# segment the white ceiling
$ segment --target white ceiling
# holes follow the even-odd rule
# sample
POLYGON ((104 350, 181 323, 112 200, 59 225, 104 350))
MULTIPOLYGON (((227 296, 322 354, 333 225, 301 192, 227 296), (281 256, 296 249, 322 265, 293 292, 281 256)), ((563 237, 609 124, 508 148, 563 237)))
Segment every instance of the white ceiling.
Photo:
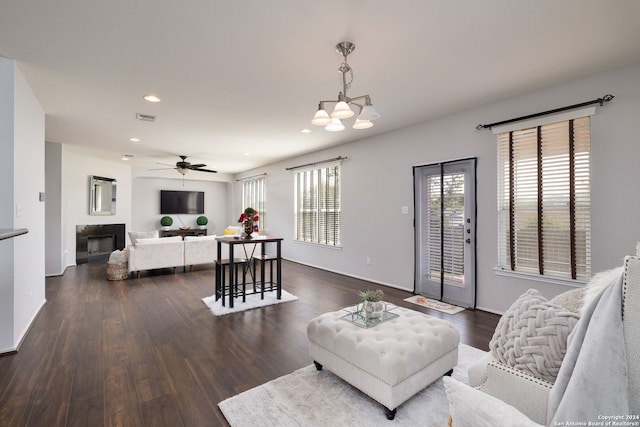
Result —
MULTIPOLYGON (((221 172, 234 173, 293 156, 388 131, 567 80, 640 61, 640 1, 634 0, 339 0, 312 1, 290 0, 59 0, 0 0, 0 55, 17 60, 46 114, 46 141, 73 144, 104 151, 115 159, 130 153, 138 165, 175 164, 180 153, 221 172), (348 59, 355 76, 349 96, 370 95, 381 117, 370 130, 352 130, 332 134, 309 124, 320 99, 335 99, 341 86, 337 71, 342 59, 333 46, 346 39, 358 46, 348 59), (157 123, 138 122, 136 113, 157 115, 157 123), (162 98, 161 104, 149 104, 141 97, 151 93, 162 98), (131 144, 129 137, 138 137, 143 141, 131 144), (310 134, 300 133, 305 128, 312 130, 310 134)), ((605 94, 584 94, 589 99, 605 94)))

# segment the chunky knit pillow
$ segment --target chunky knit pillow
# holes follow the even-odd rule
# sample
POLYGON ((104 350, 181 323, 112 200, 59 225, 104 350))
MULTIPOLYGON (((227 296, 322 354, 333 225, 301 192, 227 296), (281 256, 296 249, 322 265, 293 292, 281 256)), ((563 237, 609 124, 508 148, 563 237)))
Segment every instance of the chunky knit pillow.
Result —
POLYGON ((499 361, 514 368, 522 370, 547 381, 554 383, 566 351, 568 336, 579 319, 579 315, 551 303, 536 290, 531 289, 518 298, 502 317, 499 322, 489 346, 492 353, 499 361))

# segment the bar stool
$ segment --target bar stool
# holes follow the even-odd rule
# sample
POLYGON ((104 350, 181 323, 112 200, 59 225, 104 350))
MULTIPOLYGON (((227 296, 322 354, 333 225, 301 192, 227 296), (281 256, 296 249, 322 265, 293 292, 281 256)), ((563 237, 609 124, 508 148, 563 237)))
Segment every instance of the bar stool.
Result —
POLYGON ((228 259, 214 260, 216 271, 216 291, 215 289, 216 300, 223 298, 223 306, 225 305, 224 300, 224 296, 227 295, 231 298, 234 298, 242 294, 243 302, 246 302, 246 275, 249 265, 247 259, 237 258, 233 258, 234 268, 235 283, 229 283, 229 290, 227 293, 227 285, 226 281, 227 269, 230 265, 230 260, 228 259), (242 282, 240 282, 239 268, 242 268, 242 282), (242 292, 238 291, 240 286, 242 287, 242 292))
POLYGON ((277 261, 277 257, 269 254, 263 254, 253 258, 253 266, 254 288, 254 292, 256 292, 256 286, 258 283, 261 288, 261 293, 266 289, 266 285, 269 284, 268 290, 271 291, 274 289, 274 282, 273 277, 274 271, 273 266, 273 262, 277 261), (269 266, 269 280, 267 283, 265 280, 265 266, 268 262, 269 266), (256 282, 257 275, 256 272, 258 262, 260 265, 260 281, 256 282))

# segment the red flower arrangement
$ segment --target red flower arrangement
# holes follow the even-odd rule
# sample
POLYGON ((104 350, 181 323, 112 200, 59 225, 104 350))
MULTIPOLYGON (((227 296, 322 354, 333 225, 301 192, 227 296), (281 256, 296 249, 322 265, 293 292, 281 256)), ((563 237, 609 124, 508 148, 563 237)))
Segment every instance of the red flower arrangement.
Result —
POLYGON ((238 223, 245 223, 245 220, 250 220, 254 223, 253 228, 254 233, 259 231, 257 224, 254 224, 259 220, 258 211, 250 207, 249 207, 244 210, 244 211, 240 216, 238 220, 238 223))

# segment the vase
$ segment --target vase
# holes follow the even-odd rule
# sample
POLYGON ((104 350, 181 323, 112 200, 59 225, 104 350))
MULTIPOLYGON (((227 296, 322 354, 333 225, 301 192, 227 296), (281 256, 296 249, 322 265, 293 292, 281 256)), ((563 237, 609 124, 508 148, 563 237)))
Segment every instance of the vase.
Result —
POLYGON ((383 301, 363 301, 362 308, 363 314, 365 318, 369 319, 373 319, 381 317, 385 309, 383 301))
POLYGON ((249 218, 245 218, 243 221, 243 229, 245 234, 245 238, 251 238, 251 234, 253 233, 254 229, 254 224, 253 220, 249 218))

